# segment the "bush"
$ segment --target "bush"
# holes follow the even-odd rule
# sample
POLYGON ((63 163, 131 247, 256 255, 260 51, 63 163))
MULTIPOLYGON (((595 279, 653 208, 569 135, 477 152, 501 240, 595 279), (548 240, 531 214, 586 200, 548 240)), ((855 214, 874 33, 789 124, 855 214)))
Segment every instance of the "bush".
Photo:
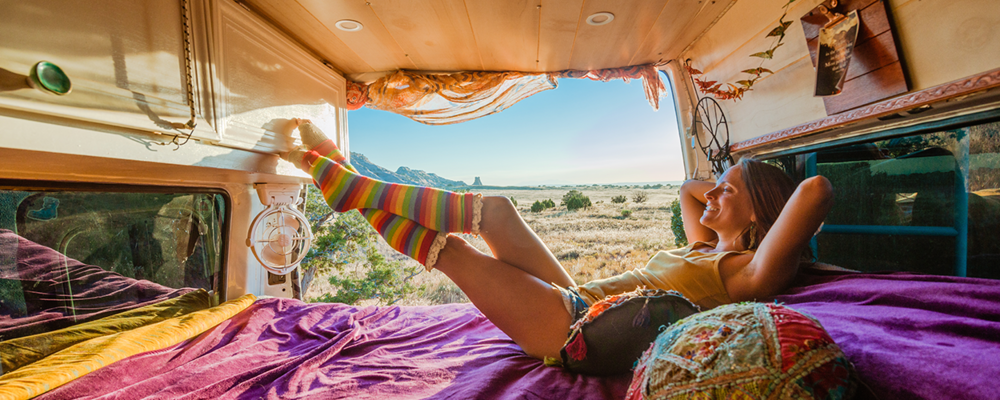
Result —
POLYGON ((509 196, 509 198, 512 203, 516 208, 518 205, 517 201, 515 200, 513 196, 509 196))
POLYGON ((366 252, 366 259, 364 263, 365 276, 360 278, 331 276, 328 283, 338 288, 336 294, 326 293, 314 300, 318 302, 353 304, 363 299, 378 299, 390 306, 418 289, 409 282, 411 278, 421 272, 419 267, 406 267, 398 261, 389 261, 374 247, 369 247, 366 252))
POLYGON ((632 198, 633 202, 637 203, 641 203, 645 202, 648 198, 648 196, 645 192, 641 191, 637 191, 632 194, 632 198))
POLYGON ((622 217, 627 218, 632 214, 632 211, 627 209, 622 209, 621 212, 622 217))
POLYGON ((539 212, 549 208, 555 207, 555 202, 550 199, 542 201, 537 201, 531 205, 531 212, 539 212))
POLYGON ((565 194, 562 199, 562 203, 566 206, 568 210, 573 211, 582 208, 586 208, 592 205, 589 197, 585 196, 580 192, 576 190, 572 190, 565 194))
POLYGON ((684 229, 681 208, 679 199, 675 199, 670 205, 670 209, 672 214, 671 221, 671 229, 674 235, 674 244, 679 247, 683 247, 688 245, 688 243, 684 229))
POLYGON ((627 201, 627 197, 624 195, 620 195, 612 197, 611 202, 617 204, 624 203, 627 201))

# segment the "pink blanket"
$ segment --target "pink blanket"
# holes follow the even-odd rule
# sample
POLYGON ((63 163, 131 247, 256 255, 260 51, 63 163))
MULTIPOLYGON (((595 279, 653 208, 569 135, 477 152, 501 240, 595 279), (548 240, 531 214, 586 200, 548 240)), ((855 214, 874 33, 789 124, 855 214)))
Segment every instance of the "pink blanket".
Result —
POLYGON ((308 304, 288 299, 265 299, 197 338, 165 350, 142 354, 117 362, 45 394, 38 399, 127 399, 150 398, 177 399, 295 399, 299 398, 402 399, 622 399, 632 375, 601 378, 572 374, 527 356, 469 303, 429 307, 353 307, 340 304, 308 304))

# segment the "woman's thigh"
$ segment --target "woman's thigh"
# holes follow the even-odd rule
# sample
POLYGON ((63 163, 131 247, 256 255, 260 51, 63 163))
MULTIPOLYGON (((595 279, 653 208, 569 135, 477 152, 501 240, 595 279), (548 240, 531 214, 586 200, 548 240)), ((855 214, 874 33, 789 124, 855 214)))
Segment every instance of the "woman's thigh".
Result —
POLYGON ((573 280, 541 240, 522 218, 508 198, 500 196, 491 196, 483 198, 483 208, 480 234, 490 248, 495 258, 505 263, 522 270, 547 283, 554 283, 564 288, 575 284, 573 280))
POLYGON ((571 322, 571 318, 563 303, 563 296, 547 282, 521 269, 481 253, 458 236, 450 236, 447 244, 440 254, 435 267, 450 278, 468 297, 477 308, 499 328, 509 336, 528 354, 536 358, 559 357, 559 351, 565 342, 571 322))

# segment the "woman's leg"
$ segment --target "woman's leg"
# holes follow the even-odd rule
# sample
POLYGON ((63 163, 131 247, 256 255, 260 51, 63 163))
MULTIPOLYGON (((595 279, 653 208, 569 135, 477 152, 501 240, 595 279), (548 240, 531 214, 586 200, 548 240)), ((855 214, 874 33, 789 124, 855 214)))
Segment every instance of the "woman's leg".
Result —
POLYGON ((548 282, 522 269, 481 253, 462 239, 453 235, 448 237, 448 243, 440 253, 436 268, 450 278, 469 298, 476 307, 492 322, 515 341, 527 354, 540 359, 547 357, 557 358, 568 334, 571 318, 563 303, 562 295, 552 288, 548 282))
POLYGON ((493 253, 498 260, 522 270, 534 276, 547 283, 553 283, 563 287, 573 286, 575 283, 556 258, 524 220, 508 198, 501 196, 490 196, 483 199, 482 220, 480 224, 480 233, 493 253))

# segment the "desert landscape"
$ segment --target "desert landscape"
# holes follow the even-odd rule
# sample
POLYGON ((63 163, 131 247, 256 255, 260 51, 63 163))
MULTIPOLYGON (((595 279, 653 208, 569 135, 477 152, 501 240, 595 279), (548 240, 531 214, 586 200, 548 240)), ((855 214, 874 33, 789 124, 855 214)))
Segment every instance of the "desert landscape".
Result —
MULTIPOLYGON (((471 190, 489 196, 504 196, 513 198, 522 216, 578 283, 611 276, 642 266, 658 251, 676 248, 670 222, 671 218, 670 204, 678 195, 678 185, 648 186, 593 185, 577 186, 544 187, 537 189, 520 188, 471 190), (561 200, 569 190, 578 190, 593 202, 590 207, 569 212, 561 200), (530 208, 535 201, 552 200, 557 206, 533 213, 530 208), (644 193, 647 199, 639 204, 633 201, 637 193, 644 193), (625 203, 612 203, 615 196, 625 196, 625 203)), ((465 302, 469 301, 441 271, 419 272, 409 280, 418 289, 393 304, 398 305, 427 305, 465 302)), ((304 298, 310 300, 338 290, 329 282, 329 276, 316 276, 304 298)), ((415 261, 394 251, 380 238, 379 251, 388 259, 401 262, 408 267, 420 266, 415 261)), ((469 242, 485 253, 491 252, 481 238, 464 235, 469 242)), ((359 300, 358 305, 385 304, 377 299, 359 300)), ((349 267, 340 273, 352 273, 353 269, 349 267)))

